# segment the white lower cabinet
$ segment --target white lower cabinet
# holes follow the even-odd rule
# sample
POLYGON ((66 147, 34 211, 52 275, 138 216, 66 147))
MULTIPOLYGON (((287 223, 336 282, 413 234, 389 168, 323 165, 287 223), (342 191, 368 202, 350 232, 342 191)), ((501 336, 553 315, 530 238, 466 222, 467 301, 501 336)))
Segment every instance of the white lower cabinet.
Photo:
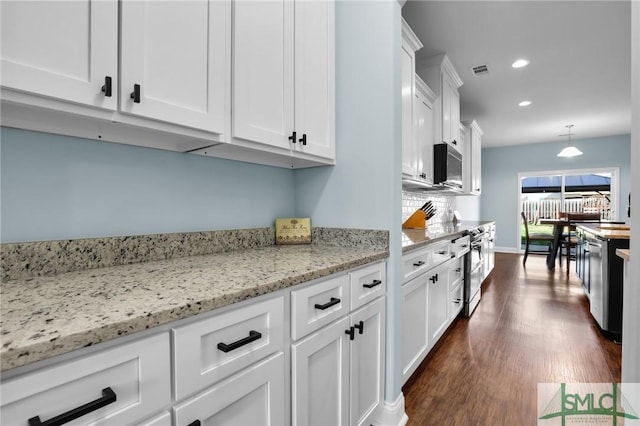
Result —
POLYGON ((402 322, 402 349, 403 383, 407 380, 415 370, 422 360, 428 349, 429 340, 428 325, 428 274, 424 274, 403 285, 402 290, 403 299, 402 322))
POLYGON ((384 261, 341 273, 290 289, 284 289, 246 302, 159 327, 156 333, 123 343, 116 340, 102 344, 105 348, 80 349, 72 358, 3 379, 0 415, 3 425, 24 425, 41 424, 28 420, 37 417, 44 424, 95 425, 193 426, 212 425, 282 425, 287 424, 362 425, 374 423, 383 399, 384 369, 386 271, 384 261), (79 415, 72 414, 75 409, 91 402, 97 407, 79 415), (65 421, 47 422, 61 415, 65 421))
POLYGON ((175 421, 177 426, 237 425, 271 425, 275 426, 285 424, 284 358, 283 353, 279 353, 250 367, 188 400, 179 404, 174 407, 175 421))
POLYGON ((57 424, 81 425, 94 424, 119 426, 127 424, 133 424, 158 412, 169 405, 171 400, 170 359, 170 340, 167 332, 95 353, 7 380, 2 382, 2 405, 0 413, 3 425, 18 425, 37 424, 36 417, 44 424, 57 417, 57 424), (86 409, 79 416, 76 409, 94 401, 94 409, 86 409))
MULTIPOLYGON (((384 378, 384 349, 385 311, 384 298, 380 297, 336 321, 304 337, 292 344, 292 424, 297 425, 355 425, 370 424, 376 415, 382 401, 384 378)), ((358 277, 372 273, 368 269, 365 274, 352 274, 351 288, 354 292, 354 284, 361 285, 358 277)), ((380 263, 378 276, 385 280, 384 264, 380 263)), ((384 282, 377 285, 384 289, 384 282)))
POLYGON ((433 347, 437 341, 442 335, 449 324, 449 314, 448 316, 449 305, 447 302, 449 298, 449 264, 444 264, 439 267, 434 269, 428 273, 428 314, 429 346, 433 347))
POLYGON ((403 306, 402 311, 402 366, 403 382, 407 381, 423 361, 429 352, 456 318, 463 307, 464 271, 464 256, 469 250, 468 237, 460 237, 451 241, 440 241, 415 251, 403 254, 403 264, 410 263, 422 254, 431 253, 431 262, 424 265, 417 276, 413 273, 407 274, 405 268, 405 280, 402 287, 403 306))

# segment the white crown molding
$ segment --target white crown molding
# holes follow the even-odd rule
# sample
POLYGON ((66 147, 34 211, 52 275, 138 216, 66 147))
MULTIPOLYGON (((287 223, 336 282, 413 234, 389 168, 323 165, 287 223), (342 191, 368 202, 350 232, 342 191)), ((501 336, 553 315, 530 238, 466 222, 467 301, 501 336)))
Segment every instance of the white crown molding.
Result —
POLYGON ((463 85, 463 81, 455 69, 453 65, 449 59, 446 54, 440 54, 435 56, 424 59, 417 60, 417 68, 427 68, 435 66, 438 66, 450 76, 457 88, 463 85))
POLYGON ((414 52, 422 48, 423 46, 422 42, 418 38, 405 20, 406 19, 402 18, 402 37, 408 44, 414 52))
POLYGON ((431 89, 422 79, 418 74, 415 74, 415 80, 416 88, 420 93, 426 97, 429 102, 433 104, 437 96, 431 89))

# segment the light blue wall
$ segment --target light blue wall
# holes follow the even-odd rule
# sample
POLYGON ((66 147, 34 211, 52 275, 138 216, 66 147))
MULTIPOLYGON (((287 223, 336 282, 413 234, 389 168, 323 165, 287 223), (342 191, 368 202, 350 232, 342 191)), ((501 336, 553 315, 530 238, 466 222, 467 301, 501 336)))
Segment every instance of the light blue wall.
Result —
POLYGON ((610 137, 574 140, 576 146, 584 153, 580 156, 571 158, 560 158, 556 156, 564 145, 557 142, 482 149, 482 180, 481 213, 482 218, 496 220, 497 234, 496 246, 517 249, 517 231, 520 220, 518 216, 518 173, 530 171, 549 171, 612 167, 620 167, 620 197, 618 210, 620 213, 619 220, 626 220, 627 197, 630 191, 630 134, 610 137))
POLYGON ((400 61, 401 32, 400 5, 395 1, 361 1, 339 0, 336 5, 336 131, 337 166, 329 168, 299 170, 295 172, 296 192, 296 211, 299 215, 311 217, 315 225, 389 230, 391 235, 391 254, 388 264, 387 321, 387 344, 386 399, 393 402, 400 395, 401 383, 401 235, 401 194, 400 61))
POLYGON ((273 226, 275 217, 286 217, 294 214, 294 182, 291 170, 158 150, 6 128, 0 130, 1 146, 1 242, 18 242, 172 232, 187 232, 218 229, 262 227, 273 226))

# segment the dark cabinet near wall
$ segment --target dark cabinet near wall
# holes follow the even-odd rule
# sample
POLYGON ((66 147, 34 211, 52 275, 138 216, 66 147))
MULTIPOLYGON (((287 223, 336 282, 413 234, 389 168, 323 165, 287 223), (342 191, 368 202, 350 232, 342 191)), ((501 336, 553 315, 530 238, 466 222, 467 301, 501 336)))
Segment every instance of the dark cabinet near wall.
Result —
POLYGON ((604 332, 617 340, 621 339, 622 329, 623 287, 623 260, 615 254, 617 248, 629 248, 629 238, 611 238, 597 230, 579 226, 577 230, 578 238, 576 249, 576 272, 582 282, 583 288, 589 300, 591 314, 604 332))

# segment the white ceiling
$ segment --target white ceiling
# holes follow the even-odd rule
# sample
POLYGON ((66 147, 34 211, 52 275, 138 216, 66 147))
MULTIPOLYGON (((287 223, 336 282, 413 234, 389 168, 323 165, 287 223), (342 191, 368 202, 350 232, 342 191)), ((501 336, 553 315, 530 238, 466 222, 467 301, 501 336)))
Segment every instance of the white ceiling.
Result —
POLYGON ((402 10, 403 16, 425 46, 416 53, 417 61, 446 52, 464 83, 460 88, 462 120, 476 120, 484 132, 482 147, 489 147, 553 141, 566 142, 567 124, 574 124, 572 131, 575 139, 627 134, 631 131, 630 100, 631 58, 630 1, 438 1, 408 0, 402 10), (488 64, 489 74, 475 77, 470 67, 488 64), (515 69, 510 65, 521 57, 531 61, 527 67, 515 69), (519 107, 518 102, 529 99, 532 103, 529 107, 519 107))

